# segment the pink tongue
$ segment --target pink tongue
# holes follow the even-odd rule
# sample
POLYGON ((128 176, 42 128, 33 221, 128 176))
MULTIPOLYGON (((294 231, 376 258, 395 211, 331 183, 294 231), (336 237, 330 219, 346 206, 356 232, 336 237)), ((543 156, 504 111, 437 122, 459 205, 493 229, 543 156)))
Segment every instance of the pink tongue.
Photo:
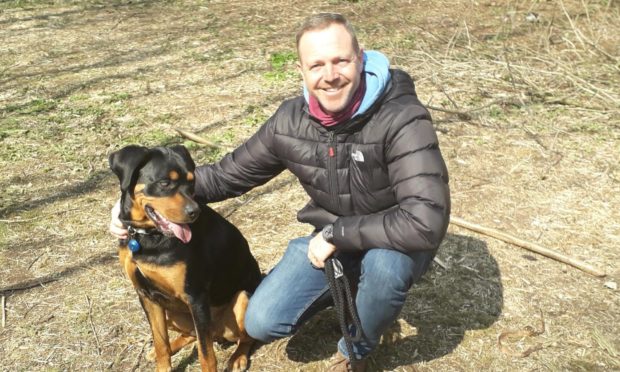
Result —
POLYGON ((192 235, 191 231, 188 225, 186 224, 178 225, 180 224, 170 223, 170 225, 171 229, 176 237, 184 243, 188 243, 191 239, 192 235))

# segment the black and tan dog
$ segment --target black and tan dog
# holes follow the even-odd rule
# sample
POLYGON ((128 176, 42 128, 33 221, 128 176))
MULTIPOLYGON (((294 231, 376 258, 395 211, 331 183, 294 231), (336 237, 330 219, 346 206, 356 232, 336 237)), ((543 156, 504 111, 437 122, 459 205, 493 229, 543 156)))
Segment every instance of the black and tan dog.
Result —
POLYGON ((237 371, 247 369, 248 355, 253 342, 244 329, 244 317, 248 301, 248 293, 252 293, 260 282, 261 276, 257 262, 251 254, 246 240, 234 226, 206 205, 200 205, 193 200, 195 165, 188 151, 182 146, 149 148, 137 146, 129 146, 109 155, 109 166, 119 178, 122 193, 120 218, 129 228, 129 239, 120 241, 119 254, 120 263, 136 290, 152 331, 154 348, 153 352, 158 371, 171 370, 171 355, 196 340, 202 371, 217 371, 217 365, 212 342, 227 340, 239 344, 228 362, 227 369, 237 371), (181 334, 173 341, 168 340, 168 327, 181 334))

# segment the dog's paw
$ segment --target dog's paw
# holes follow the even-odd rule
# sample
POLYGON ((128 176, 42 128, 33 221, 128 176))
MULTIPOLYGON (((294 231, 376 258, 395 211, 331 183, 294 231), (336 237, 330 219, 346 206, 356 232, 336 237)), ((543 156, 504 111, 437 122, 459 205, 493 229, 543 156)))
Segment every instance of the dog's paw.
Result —
POLYGON ((248 366, 248 359, 246 355, 239 355, 237 356, 233 355, 229 361, 228 360, 226 371, 229 372, 239 372, 246 371, 248 366))

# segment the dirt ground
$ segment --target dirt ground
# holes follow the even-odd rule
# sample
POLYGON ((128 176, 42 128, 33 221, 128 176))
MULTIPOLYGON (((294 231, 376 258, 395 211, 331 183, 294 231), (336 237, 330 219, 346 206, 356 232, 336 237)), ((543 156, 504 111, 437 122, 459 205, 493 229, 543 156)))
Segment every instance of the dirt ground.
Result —
MULTIPOLYGON (((95 1, 5 1, 0 4, 0 187, 0 288, 3 319, 0 328, 0 371, 154 370, 145 357, 150 348, 150 332, 134 292, 117 263, 116 242, 107 232, 110 208, 118 196, 118 183, 107 167, 107 154, 127 144, 157 145, 186 144, 198 164, 216 160, 250 136, 284 99, 301 93, 301 81, 295 69, 294 31, 303 18, 316 11, 343 12, 356 26, 363 48, 383 51, 394 66, 408 71, 415 79, 419 98, 430 108, 450 174, 454 216, 547 247, 603 271, 607 276, 597 277, 560 262, 452 224, 432 269, 412 288, 402 314, 370 359, 371 371, 620 371, 620 295, 618 291, 620 250, 620 5, 614 0, 489 1, 95 1), (189 130, 218 144, 215 149, 182 138, 174 129, 189 130), (516 334, 528 326, 539 332, 516 334)), ((296 212, 308 199, 289 172, 242 197, 212 205, 243 230, 264 272, 278 261, 288 240, 310 232, 310 227, 296 222, 296 212)), ((328 309, 304 326, 296 336, 258 347, 252 355, 250 371, 324 371, 339 339, 334 312, 328 309)), ((176 370, 199 370, 196 353, 188 348, 172 359, 176 370)), ((218 359, 223 362, 234 348, 217 346, 218 359)))

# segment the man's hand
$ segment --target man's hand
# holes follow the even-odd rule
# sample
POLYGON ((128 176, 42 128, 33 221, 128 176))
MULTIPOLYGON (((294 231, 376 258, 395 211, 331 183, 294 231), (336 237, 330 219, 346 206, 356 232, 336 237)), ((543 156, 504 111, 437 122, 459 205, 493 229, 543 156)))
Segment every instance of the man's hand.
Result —
POLYGON ((325 260, 331 256, 336 250, 336 246, 332 244, 325 241, 321 233, 319 233, 310 241, 308 251, 308 257, 313 266, 320 268, 324 268, 325 260))
POLYGON ((120 200, 118 200, 113 207, 111 211, 111 220, 109 228, 109 232, 114 236, 119 239, 127 239, 128 235, 128 231, 119 218, 120 210, 120 200))

